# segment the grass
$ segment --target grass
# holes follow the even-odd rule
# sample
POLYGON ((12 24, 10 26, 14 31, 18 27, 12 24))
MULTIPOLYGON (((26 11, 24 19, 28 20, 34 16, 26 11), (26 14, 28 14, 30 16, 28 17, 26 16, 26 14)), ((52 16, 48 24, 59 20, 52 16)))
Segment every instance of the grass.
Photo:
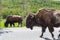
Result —
POLYGON ((4 22, 2 20, 0 23, 0 28, 4 28, 4 22))
POLYGON ((14 14, 21 15, 23 18, 25 16, 30 12, 36 13, 37 11, 38 10, 43 7, 46 8, 51 8, 60 9, 59 6, 60 8, 60 1, 47 0, 42 0, 44 1, 40 0, 3 0, 1 1, 2 9, 2 15, 4 19, 5 17, 6 19, 7 15, 14 14))

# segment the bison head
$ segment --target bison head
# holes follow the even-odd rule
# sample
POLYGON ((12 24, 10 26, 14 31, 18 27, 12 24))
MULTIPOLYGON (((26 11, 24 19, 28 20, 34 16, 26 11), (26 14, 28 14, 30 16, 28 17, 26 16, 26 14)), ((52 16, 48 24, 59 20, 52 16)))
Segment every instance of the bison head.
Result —
POLYGON ((33 14, 29 14, 27 17, 26 22, 26 27, 31 29, 32 30, 35 22, 35 18, 33 14))

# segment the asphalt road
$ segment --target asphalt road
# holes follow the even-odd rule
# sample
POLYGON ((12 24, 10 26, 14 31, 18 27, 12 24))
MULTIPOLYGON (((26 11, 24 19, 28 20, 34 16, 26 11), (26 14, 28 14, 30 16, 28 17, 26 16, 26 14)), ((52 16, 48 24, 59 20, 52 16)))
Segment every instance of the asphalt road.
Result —
MULTIPOLYGON (((41 28, 39 27, 35 27, 33 28, 35 29, 31 30, 27 28, 23 27, 21 28, 6 28, 0 29, 0 40, 52 40, 51 33, 50 35, 49 31, 47 27, 45 34, 44 32, 43 38, 40 38, 41 32, 41 28)), ((60 28, 54 28, 54 33, 53 31, 55 39, 56 40, 60 40, 60 38, 58 38, 59 32, 60 34, 59 30, 60 28)))

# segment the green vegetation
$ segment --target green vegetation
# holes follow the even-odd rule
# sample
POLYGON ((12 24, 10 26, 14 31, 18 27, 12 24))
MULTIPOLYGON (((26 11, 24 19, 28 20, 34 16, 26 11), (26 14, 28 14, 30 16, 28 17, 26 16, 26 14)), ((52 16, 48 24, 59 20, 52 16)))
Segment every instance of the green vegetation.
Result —
MULTIPOLYGON (((28 13, 33 12, 31 13, 35 13, 41 8, 51 8, 60 9, 60 1, 47 0, 0 0, 0 14, 4 20, 8 15, 12 14, 12 15, 16 14, 17 15, 21 15, 22 16, 24 20, 23 21, 23 26, 25 26, 25 18, 28 13)), ((4 22, 0 22, 1 23, 0 25, 0 27, 2 23, 2 27, 4 23, 4 22)))

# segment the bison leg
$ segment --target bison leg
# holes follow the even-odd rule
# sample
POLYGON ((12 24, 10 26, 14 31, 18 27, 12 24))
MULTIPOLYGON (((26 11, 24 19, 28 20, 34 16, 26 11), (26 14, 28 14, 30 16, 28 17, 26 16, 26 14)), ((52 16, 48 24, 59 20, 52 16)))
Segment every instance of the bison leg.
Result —
POLYGON ((45 32, 45 31, 47 27, 42 27, 42 33, 40 37, 42 37, 44 32, 45 32))
POLYGON ((14 22, 13 25, 15 28, 14 22))
POLYGON ((12 24, 10 22, 10 27, 12 27, 12 24))
POLYGON ((22 21, 21 23, 21 28, 22 26, 22 21))
POLYGON ((20 24, 20 23, 19 21, 18 24, 18 28, 20 24))
POLYGON ((54 28, 50 26, 49 28, 48 26, 49 32, 51 33, 53 40, 54 38, 54 36, 52 32, 54 31, 54 28))
POLYGON ((60 38, 60 34, 59 33, 58 38, 60 38))
POLYGON ((22 28, 22 21, 21 23, 19 21, 18 26, 19 27, 20 23, 21 25, 22 28))

